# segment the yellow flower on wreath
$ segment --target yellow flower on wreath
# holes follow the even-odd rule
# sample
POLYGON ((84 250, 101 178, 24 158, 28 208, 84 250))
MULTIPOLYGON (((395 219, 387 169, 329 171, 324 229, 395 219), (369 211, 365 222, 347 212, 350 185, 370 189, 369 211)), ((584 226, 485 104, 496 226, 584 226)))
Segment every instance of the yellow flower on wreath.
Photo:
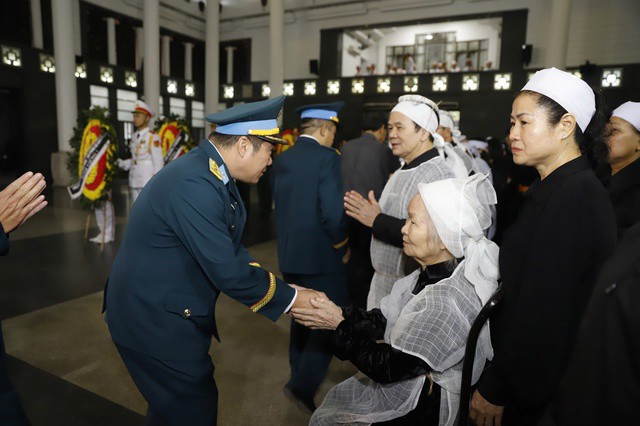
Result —
MULTIPOLYGON (((105 177, 112 171, 112 165, 117 149, 115 141, 111 141, 108 150, 93 168, 89 171, 87 179, 82 191, 83 194, 88 200, 93 201, 100 199, 105 193, 105 188, 107 184, 105 177)), ((93 145, 103 132, 110 132, 110 127, 102 122, 98 119, 90 119, 84 130, 82 140, 80 147, 78 167, 78 176, 81 172, 83 167, 83 161, 88 150, 93 145)))

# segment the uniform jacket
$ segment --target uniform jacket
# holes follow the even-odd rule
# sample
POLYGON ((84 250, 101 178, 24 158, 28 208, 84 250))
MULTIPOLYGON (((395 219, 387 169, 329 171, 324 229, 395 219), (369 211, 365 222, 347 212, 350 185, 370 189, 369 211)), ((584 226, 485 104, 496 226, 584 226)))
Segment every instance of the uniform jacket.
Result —
POLYGON ((293 147, 277 157, 273 167, 272 180, 276 222, 278 236, 277 241, 279 266, 282 273, 299 274, 317 274, 341 272, 343 267, 342 258, 346 252, 347 236, 347 224, 343 206, 343 190, 340 155, 333 149, 322 146, 312 138, 301 136, 293 147))
POLYGON ((124 160, 124 169, 129 171, 129 186, 133 188, 143 188, 153 175, 159 171, 164 165, 160 137, 147 127, 133 134, 130 144, 131 159, 124 160))
POLYGON ((133 350, 159 359, 174 360, 195 360, 206 356, 213 336, 218 337, 215 318, 215 304, 220 291, 274 321, 282 314, 294 297, 294 290, 255 263, 240 242, 246 218, 246 212, 236 187, 220 155, 208 140, 204 140, 199 147, 170 163, 151 180, 133 207, 123 242, 113 265, 105 292, 106 320, 115 343, 133 350))

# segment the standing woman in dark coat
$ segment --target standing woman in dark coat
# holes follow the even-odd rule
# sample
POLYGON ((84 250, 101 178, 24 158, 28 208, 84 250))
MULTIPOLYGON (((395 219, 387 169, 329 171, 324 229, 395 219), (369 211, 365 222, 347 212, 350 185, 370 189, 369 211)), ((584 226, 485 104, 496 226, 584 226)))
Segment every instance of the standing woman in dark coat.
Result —
POLYGON ((537 72, 517 96, 512 105, 510 135, 515 164, 534 166, 541 177, 528 190, 518 218, 504 236, 499 261, 504 290, 503 303, 496 318, 492 318, 491 325, 495 356, 491 366, 484 371, 471 403, 470 417, 477 425, 525 425, 536 424, 546 403, 553 397, 571 352, 580 320, 600 269, 613 250, 616 240, 615 216, 606 192, 591 169, 589 159, 606 156, 603 133, 606 117, 601 95, 597 94, 583 81, 565 72, 552 68, 537 72))
POLYGON ((605 182, 616 216, 619 240, 627 229, 640 221, 640 102, 627 102, 614 110, 607 126, 606 141, 609 148, 609 163, 611 167, 611 177, 605 182))

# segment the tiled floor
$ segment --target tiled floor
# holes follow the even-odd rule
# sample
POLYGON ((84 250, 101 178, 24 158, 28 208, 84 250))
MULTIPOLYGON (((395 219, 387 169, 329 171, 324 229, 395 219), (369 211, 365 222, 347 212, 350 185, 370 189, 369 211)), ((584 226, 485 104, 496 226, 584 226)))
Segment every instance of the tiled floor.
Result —
MULTIPOLYGON (((47 194, 52 205, 12 235, 10 255, 1 259, 0 312, 7 350, 9 373, 22 399, 27 413, 34 425, 144 425, 145 402, 131 381, 110 339, 101 314, 102 288, 126 225, 127 203, 125 186, 118 185, 114 195, 117 219, 117 242, 106 246, 103 253, 98 246, 83 241, 87 213, 71 202, 63 189, 55 188, 47 194)), ((216 368, 216 379, 220 393, 219 425, 303 425, 308 423, 308 416, 286 400, 280 391, 288 379, 288 317, 283 316, 275 325, 228 298, 223 296, 218 300, 217 317, 222 343, 215 342, 211 350, 216 368)), ((246 228, 244 241, 252 254, 266 269, 277 270, 274 222, 253 213, 246 228)), ((350 364, 334 360, 317 400, 318 404, 331 386, 351 375, 355 370, 350 364)), ((92 227, 90 237, 98 231, 92 227)), ((256 203, 252 211, 259 211, 256 203)))

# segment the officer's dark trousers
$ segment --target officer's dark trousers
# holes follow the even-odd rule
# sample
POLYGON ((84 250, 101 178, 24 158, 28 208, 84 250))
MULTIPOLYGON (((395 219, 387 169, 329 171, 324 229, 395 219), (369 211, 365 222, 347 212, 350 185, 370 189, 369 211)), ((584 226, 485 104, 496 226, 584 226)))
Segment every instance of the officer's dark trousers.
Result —
MULTIPOLYGON (((291 371, 291 378, 288 385, 296 395, 306 397, 313 398, 325 377, 332 357, 332 348, 331 344, 332 332, 323 330, 311 330, 299 324, 292 320, 291 325, 289 359, 291 371)), ((344 273, 337 274, 315 275, 283 274, 287 282, 325 292, 330 299, 339 306, 343 306, 347 300, 347 293, 344 273)))
POLYGON ((0 325, 0 425, 7 426, 21 426, 30 424, 25 413, 19 398, 9 380, 6 370, 6 355, 1 324, 0 325))
POLYGON ((371 228, 368 227, 355 220, 349 219, 349 244, 351 251, 350 259, 347 265, 347 283, 349 294, 349 304, 361 308, 366 309, 367 298, 374 273, 374 269, 372 265, 370 250, 372 234, 371 228))
POLYGON ((154 426, 176 426, 180 425, 199 426, 216 426, 218 393, 213 376, 214 367, 209 356, 198 361, 169 361, 159 360, 139 353, 121 346, 116 345, 119 352, 134 382, 149 405, 147 416, 147 425, 154 426))

